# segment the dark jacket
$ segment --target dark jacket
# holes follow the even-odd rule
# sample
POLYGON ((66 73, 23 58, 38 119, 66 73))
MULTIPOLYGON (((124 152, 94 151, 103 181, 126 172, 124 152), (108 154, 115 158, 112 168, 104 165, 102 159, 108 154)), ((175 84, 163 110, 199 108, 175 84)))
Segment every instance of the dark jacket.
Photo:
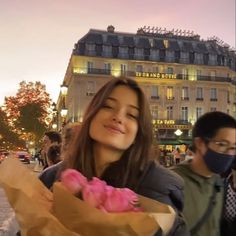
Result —
MULTIPOLYGON (((181 177, 175 173, 161 166, 157 162, 152 162, 146 169, 141 177, 137 192, 139 194, 172 206, 176 210, 177 214, 176 220, 173 228, 169 235, 170 236, 187 236, 191 235, 187 231, 185 222, 181 214, 183 207, 183 187, 184 183, 181 177)), ((58 173, 63 165, 63 161, 44 170, 38 178, 44 183, 44 185, 50 189, 55 181, 58 179, 58 173)), ((154 236, 162 236, 161 232, 159 232, 154 236)))
MULTIPOLYGON (((137 193, 147 197, 161 202, 167 204, 171 206, 176 210, 177 214, 176 220, 174 226, 168 236, 189 236, 190 234, 187 229, 185 221, 182 215, 183 205, 183 194, 184 184, 183 180, 179 175, 153 161, 147 168, 144 173, 142 178, 141 178, 137 193)), ((160 234, 155 234, 158 235, 160 234)))

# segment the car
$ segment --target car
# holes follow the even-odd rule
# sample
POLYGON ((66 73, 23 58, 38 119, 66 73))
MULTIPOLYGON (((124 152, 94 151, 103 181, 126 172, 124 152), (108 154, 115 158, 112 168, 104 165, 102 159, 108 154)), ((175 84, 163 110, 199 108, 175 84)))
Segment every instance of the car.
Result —
POLYGON ((29 164, 30 164, 30 160, 32 157, 32 155, 26 151, 16 151, 14 154, 16 158, 17 158, 24 163, 29 164))
POLYGON ((6 151, 1 151, 0 154, 0 164, 6 157, 7 159, 7 157, 9 153, 6 151))

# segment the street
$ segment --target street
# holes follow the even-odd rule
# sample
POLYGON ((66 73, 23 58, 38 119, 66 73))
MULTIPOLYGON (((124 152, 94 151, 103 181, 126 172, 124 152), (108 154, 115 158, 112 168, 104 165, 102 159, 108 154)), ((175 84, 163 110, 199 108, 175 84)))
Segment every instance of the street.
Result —
MULTIPOLYGON (((15 236, 18 230, 18 225, 15 218, 15 214, 9 203, 5 194, 4 190, 0 187, 0 236, 15 236)), ((27 167, 37 175, 39 174, 42 168, 37 166, 35 161, 31 161, 31 163, 29 164, 25 164, 27 167)))

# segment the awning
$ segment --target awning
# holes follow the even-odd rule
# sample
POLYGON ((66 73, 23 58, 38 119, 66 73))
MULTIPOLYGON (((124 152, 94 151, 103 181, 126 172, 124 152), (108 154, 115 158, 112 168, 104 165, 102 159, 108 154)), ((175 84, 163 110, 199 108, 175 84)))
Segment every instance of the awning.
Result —
POLYGON ((192 144, 192 140, 184 140, 180 139, 176 140, 172 140, 164 139, 166 140, 161 140, 157 141, 159 145, 182 145, 180 144, 190 145, 192 144))

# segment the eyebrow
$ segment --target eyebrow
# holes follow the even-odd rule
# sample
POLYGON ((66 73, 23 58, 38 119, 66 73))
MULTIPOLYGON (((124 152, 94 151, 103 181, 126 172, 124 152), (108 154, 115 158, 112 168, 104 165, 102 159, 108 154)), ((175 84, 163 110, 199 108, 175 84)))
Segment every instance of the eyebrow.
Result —
MULTIPOLYGON (((128 104, 128 106, 137 110, 137 111, 141 111, 140 110, 138 107, 131 104, 128 104)), ((117 99, 112 97, 108 97, 107 100, 111 100, 117 102, 118 100, 117 99)))
POLYGON ((230 141, 223 139, 218 139, 220 140, 215 140, 213 141, 222 142, 226 142, 231 145, 236 145, 236 141, 235 143, 231 143, 230 141))

